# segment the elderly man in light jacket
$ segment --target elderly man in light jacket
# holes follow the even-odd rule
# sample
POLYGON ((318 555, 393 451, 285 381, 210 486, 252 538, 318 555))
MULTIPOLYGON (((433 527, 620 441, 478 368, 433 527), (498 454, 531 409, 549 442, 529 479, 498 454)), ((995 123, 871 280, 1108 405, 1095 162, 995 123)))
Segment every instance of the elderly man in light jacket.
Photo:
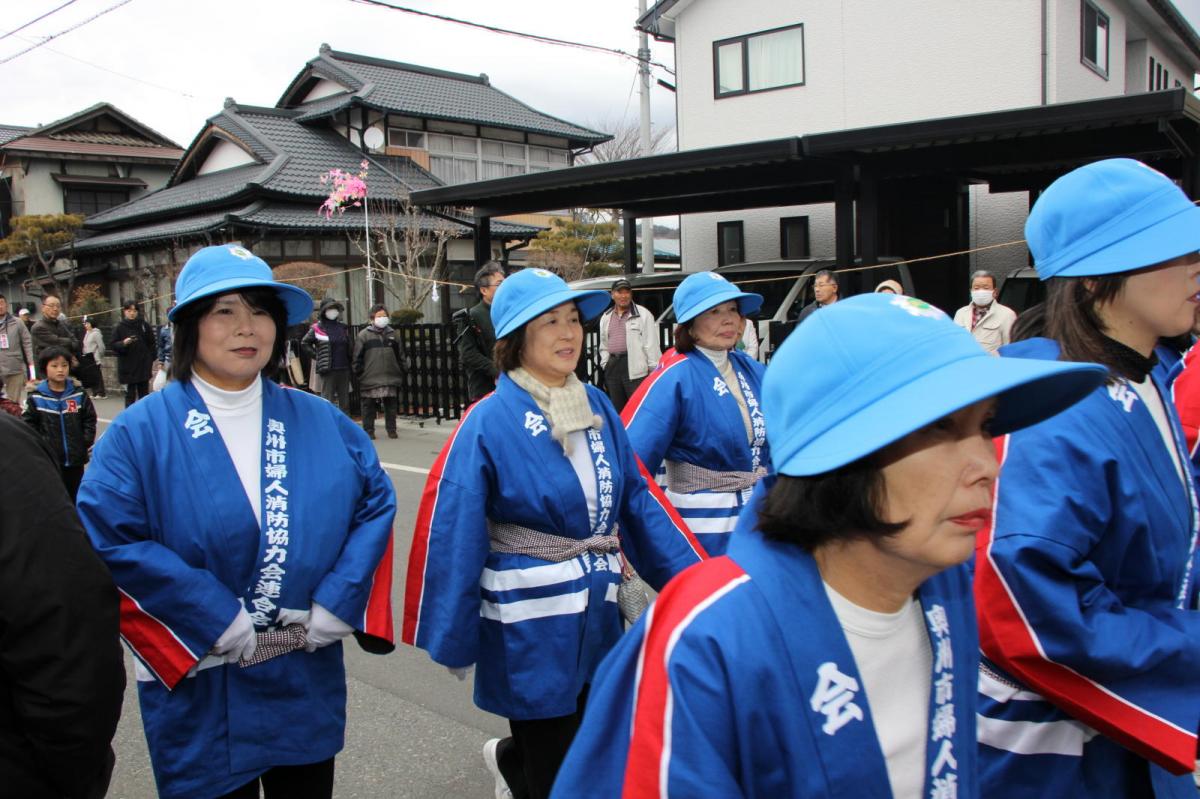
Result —
POLYGON ((1009 344, 1011 340, 1011 330, 1017 316, 1013 310, 997 302, 997 287, 994 275, 986 270, 979 270, 971 275, 971 302, 957 311, 954 318, 955 323, 969 330, 982 347, 990 353, 994 353, 1002 346, 1009 344))
POLYGON ((3 381, 7 398, 20 405, 23 403, 23 392, 26 381, 30 378, 29 366, 34 363, 34 358, 31 336, 27 327, 19 317, 10 313, 7 300, 4 296, 0 294, 0 377, 3 381))
POLYGON ((601 365, 604 370, 606 390, 616 409, 620 411, 661 356, 658 326, 649 310, 632 302, 632 285, 626 278, 620 278, 613 285, 611 292, 614 304, 600 318, 600 343, 601 365))

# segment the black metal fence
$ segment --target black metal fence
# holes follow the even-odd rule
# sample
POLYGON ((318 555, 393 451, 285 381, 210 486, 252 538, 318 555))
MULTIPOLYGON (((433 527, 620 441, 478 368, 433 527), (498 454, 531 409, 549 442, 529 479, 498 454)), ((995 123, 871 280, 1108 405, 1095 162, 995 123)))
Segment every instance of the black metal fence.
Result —
MULTIPOLYGON (((457 342, 458 330, 454 324, 409 324, 394 326, 406 361, 404 381, 399 393, 399 414, 419 419, 431 419, 437 422, 459 419, 468 402, 466 378, 460 363, 457 342)), ((603 376, 600 367, 599 338, 598 326, 591 324, 585 331, 584 347, 577 373, 580 379, 598 386, 603 386, 603 376)), ((660 343, 664 351, 671 346, 672 331, 667 325, 660 328, 660 343)), ((356 383, 352 388, 351 401, 354 408, 361 407, 356 383)), ((351 335, 356 336, 363 326, 351 326, 351 335)))

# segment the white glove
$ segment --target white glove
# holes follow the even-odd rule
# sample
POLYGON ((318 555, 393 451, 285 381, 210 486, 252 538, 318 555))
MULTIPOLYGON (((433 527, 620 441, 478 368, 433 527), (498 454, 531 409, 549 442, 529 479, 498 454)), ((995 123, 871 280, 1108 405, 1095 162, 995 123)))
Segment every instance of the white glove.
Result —
POLYGON ((211 649, 211 653, 223 657, 226 663, 235 663, 240 659, 248 659, 252 657, 256 649, 257 643, 253 622, 243 606, 233 621, 217 640, 211 649))
POLYGON ((474 667, 474 664, 463 667, 446 667, 449 673, 456 677, 461 682, 465 681, 472 672, 474 667))
POLYGON ((311 614, 306 625, 307 641, 306 651, 311 653, 317 649, 334 643, 351 634, 354 628, 344 622, 318 603, 313 602, 311 608, 311 614))

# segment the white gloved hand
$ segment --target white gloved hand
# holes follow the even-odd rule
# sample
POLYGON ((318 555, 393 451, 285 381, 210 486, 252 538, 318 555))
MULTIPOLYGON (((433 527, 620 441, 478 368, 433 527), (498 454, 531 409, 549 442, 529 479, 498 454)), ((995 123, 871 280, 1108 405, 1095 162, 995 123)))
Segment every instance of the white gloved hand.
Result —
POLYGON ((311 608, 311 614, 306 625, 307 641, 306 651, 311 653, 317 649, 334 643, 351 634, 354 628, 344 622, 320 604, 313 602, 311 608))
POLYGON ((446 667, 450 674, 456 677, 461 682, 465 681, 472 672, 475 665, 469 665, 464 667, 446 667))
POLYGON ((252 657, 256 649, 257 643, 253 622, 244 607, 240 607, 236 617, 214 644, 211 650, 211 654, 223 657, 226 663, 235 663, 240 659, 248 659, 252 657))

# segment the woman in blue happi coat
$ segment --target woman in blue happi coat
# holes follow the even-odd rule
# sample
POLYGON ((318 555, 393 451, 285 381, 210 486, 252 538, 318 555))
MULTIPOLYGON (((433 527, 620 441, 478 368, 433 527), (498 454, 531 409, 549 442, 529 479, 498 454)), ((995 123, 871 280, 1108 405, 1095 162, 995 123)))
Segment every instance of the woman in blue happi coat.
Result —
POLYGON ((976 777, 975 708, 978 647, 969 568, 976 532, 987 522, 997 467, 991 436, 1041 420, 1083 396, 1103 379, 1100 367, 994 359, 939 309, 901 295, 869 294, 845 300, 816 315, 787 339, 768 366, 763 388, 775 475, 762 480, 738 523, 725 556, 709 559, 675 579, 600 667, 583 724, 556 783, 554 797, 682 797, 976 799, 980 794, 976 777))
POLYGON ((1196 316, 1200 269, 1200 212, 1170 178, 1131 159, 1109 159, 1084 166, 1058 179, 1044 191, 1030 213, 1025 232, 1040 278, 1047 283, 1044 335, 1001 350, 1002 357, 1097 362, 1107 367, 1107 382, 1067 412, 1009 437, 998 448, 1003 458, 993 528, 980 539, 976 576, 983 660, 980 683, 980 764, 985 793, 1004 796, 1193 797, 1200 701, 1200 613, 1196 612, 1194 576, 1198 509, 1188 453, 1169 393, 1155 374, 1157 341, 1191 331, 1196 316))
POLYGON ((391 524, 396 509, 393 489, 366 435, 330 403, 302 392, 282 389, 269 378, 281 360, 286 326, 308 316, 312 302, 303 290, 275 282, 266 263, 238 245, 204 247, 189 259, 175 284, 173 382, 118 416, 98 443, 79 492, 78 508, 89 535, 121 593, 121 634, 135 655, 141 713, 159 794, 167 799, 258 798, 260 782, 268 797, 327 799, 332 795, 334 760, 344 741, 346 689, 341 640, 353 632, 369 651, 391 650, 391 524))
POLYGON ((545 798, 577 727, 596 665, 622 635, 624 627, 617 603, 624 556, 655 589, 703 557, 701 548, 657 487, 640 477, 634 453, 614 408, 603 393, 574 376, 584 341, 582 323, 597 316, 610 301, 605 291, 576 292, 547 270, 527 268, 503 281, 490 307, 497 338, 495 357, 501 375, 496 390, 471 406, 432 466, 418 513, 408 568, 402 640, 427 650, 433 659, 462 677, 475 665, 474 697, 478 707, 509 719, 512 737, 487 741, 484 758, 495 779, 497 796, 545 798))
POLYGON ((760 402, 763 365, 736 348, 746 325, 746 316, 758 310, 764 300, 760 294, 744 292, 715 272, 702 272, 687 277, 675 290, 673 301, 677 322, 673 351, 664 357, 621 412, 631 443, 651 474, 665 465, 666 494, 711 556, 722 554, 754 484, 766 474, 770 462, 766 427, 760 402))

